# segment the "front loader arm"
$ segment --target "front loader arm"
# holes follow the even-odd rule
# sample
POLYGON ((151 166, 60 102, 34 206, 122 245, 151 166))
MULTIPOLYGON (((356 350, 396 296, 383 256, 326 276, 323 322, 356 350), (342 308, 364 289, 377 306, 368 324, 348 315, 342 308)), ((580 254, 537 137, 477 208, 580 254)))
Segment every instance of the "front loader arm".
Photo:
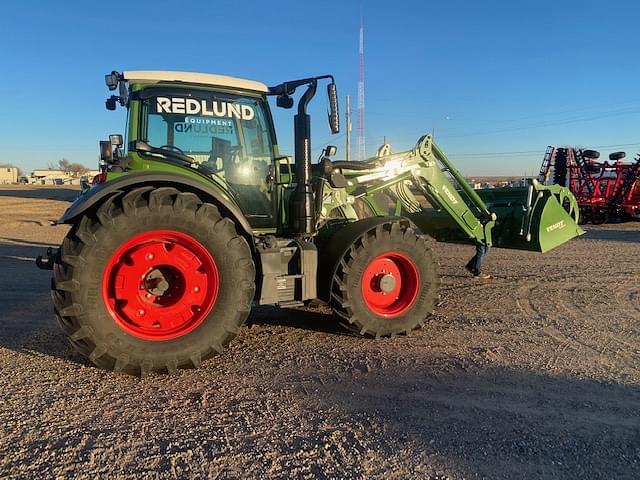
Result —
MULTIPOLYGON (((413 185, 426 196, 434 210, 433 214, 446 215, 456 224, 460 231, 468 240, 488 246, 492 246, 491 233, 496 217, 489 209, 485 203, 469 185, 461 174, 438 147, 433 143, 431 135, 424 135, 417 143, 414 151, 419 158, 416 163, 421 167, 414 171, 413 185), (460 189, 459 191, 444 173, 448 171, 460 189)), ((411 215, 415 223, 436 238, 443 235, 445 229, 435 230, 419 220, 424 210, 411 215)))
POLYGON ((394 215, 407 217, 424 232, 442 242, 468 243, 545 252, 585 232, 578 225, 576 202, 572 194, 565 187, 553 186, 545 187, 534 181, 526 188, 511 188, 475 190, 470 187, 462 175, 432 139, 432 135, 423 135, 411 151, 393 154, 382 148, 384 153, 355 167, 352 162, 335 162, 335 169, 346 181, 346 203, 343 189, 342 200, 333 194, 327 195, 323 213, 338 207, 349 212, 348 218, 355 214, 354 203, 361 201, 366 204, 374 215, 389 215, 388 205, 381 205, 376 195, 383 191, 395 204, 394 215), (415 195, 424 197, 428 202, 418 200, 415 195))
MULTIPOLYGON (((491 246, 491 232, 495 218, 481 198, 468 186, 459 171, 451 164, 442 151, 435 146, 430 135, 424 135, 417 143, 415 148, 406 152, 384 155, 367 162, 370 168, 364 169, 354 169, 348 165, 342 166, 343 162, 336 162, 336 170, 345 177, 348 183, 347 189, 354 202, 363 201, 375 215, 385 215, 389 213, 386 205, 380 205, 376 200, 376 193, 383 192, 395 202, 395 215, 403 215, 408 217, 425 232, 440 240, 451 240, 455 239, 491 246), (426 205, 417 199, 415 194, 422 195, 430 203, 433 216, 439 217, 438 221, 423 222, 426 205), (449 172, 462 189, 459 192, 444 172, 449 172)), ((343 203, 329 196, 326 211, 337 206, 344 208, 343 203)))

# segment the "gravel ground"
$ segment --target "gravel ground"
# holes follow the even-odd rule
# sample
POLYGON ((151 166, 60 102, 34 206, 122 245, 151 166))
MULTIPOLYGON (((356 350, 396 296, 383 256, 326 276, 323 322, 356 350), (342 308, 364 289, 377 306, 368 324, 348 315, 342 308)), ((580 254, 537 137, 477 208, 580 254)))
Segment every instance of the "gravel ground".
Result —
POLYGON ((190 478, 387 478, 511 478, 640 479, 640 262, 640 223, 588 227, 588 234, 544 255, 495 249, 487 259, 486 271, 495 277, 484 282, 468 278, 462 267, 473 253, 472 247, 437 244, 443 279, 440 304, 427 326, 411 335, 375 341, 356 338, 338 329, 324 308, 302 311, 256 307, 247 326, 224 355, 205 362, 200 369, 140 379, 98 370, 71 350, 53 319, 48 290, 49 274, 36 269, 32 259, 49 245, 59 244, 67 229, 49 226, 78 192, 62 187, 0 187, 0 478, 55 477, 190 478))

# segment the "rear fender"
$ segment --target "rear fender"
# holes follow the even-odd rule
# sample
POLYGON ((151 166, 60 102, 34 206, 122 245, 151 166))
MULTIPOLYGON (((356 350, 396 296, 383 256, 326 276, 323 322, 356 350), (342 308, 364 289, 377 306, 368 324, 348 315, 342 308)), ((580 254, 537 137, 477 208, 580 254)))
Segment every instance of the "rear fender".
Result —
POLYGON ((107 199, 114 195, 126 192, 135 188, 147 186, 160 187, 174 187, 181 191, 191 192, 197 195, 204 201, 212 203, 219 207, 222 213, 233 220, 242 229, 244 234, 251 237, 253 233, 252 228, 240 209, 231 199, 218 189, 207 185, 195 179, 170 173, 152 173, 134 172, 119 177, 115 179, 93 187, 86 193, 77 198, 68 208, 57 222, 59 224, 73 224, 85 213, 94 211, 107 199))

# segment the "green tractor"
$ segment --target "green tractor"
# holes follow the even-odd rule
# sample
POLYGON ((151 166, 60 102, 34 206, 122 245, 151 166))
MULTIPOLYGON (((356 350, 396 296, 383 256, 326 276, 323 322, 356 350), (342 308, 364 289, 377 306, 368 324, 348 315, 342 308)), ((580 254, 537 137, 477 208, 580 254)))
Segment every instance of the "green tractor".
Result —
POLYGON ((370 160, 354 162, 330 160, 336 147, 326 147, 320 160, 312 164, 308 107, 320 82, 328 81, 329 121, 332 133, 339 132, 337 87, 330 75, 295 80, 270 87, 258 82, 217 75, 160 71, 128 71, 106 75, 107 88, 118 91, 105 102, 110 111, 118 104, 128 109, 126 144, 119 134, 101 143, 101 172, 94 182, 67 210, 57 223, 73 225, 59 249, 37 259, 38 267, 53 270, 52 297, 57 319, 73 346, 101 368, 138 375, 200 366, 202 361, 223 351, 244 323, 253 305, 302 306, 315 299, 327 302, 340 322, 358 334, 375 337, 406 333, 422 325, 435 308, 438 292, 437 263, 426 235, 441 240, 544 252, 580 234, 576 201, 567 188, 532 183, 526 188, 475 192, 427 134, 410 151, 394 154, 386 147, 370 160), (302 87, 294 119, 295 162, 279 153, 267 96, 276 96, 277 107, 292 108, 294 92, 302 87))

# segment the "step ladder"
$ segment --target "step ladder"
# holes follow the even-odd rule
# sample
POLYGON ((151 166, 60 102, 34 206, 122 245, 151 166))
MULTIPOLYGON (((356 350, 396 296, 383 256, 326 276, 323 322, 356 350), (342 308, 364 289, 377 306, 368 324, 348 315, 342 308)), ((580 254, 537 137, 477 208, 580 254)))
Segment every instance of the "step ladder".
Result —
POLYGON ((552 146, 548 146, 546 150, 540 170, 538 177, 538 181, 544 185, 549 179, 551 175, 551 168, 554 164, 556 149, 552 146))
POLYGON ((591 180, 591 178, 586 169, 586 163, 583 156, 583 149, 579 148, 570 148, 569 150, 572 158, 568 159, 568 166, 572 163, 577 167, 577 172, 580 180, 580 184, 586 187, 588 193, 593 194, 594 190, 594 186, 591 180))

